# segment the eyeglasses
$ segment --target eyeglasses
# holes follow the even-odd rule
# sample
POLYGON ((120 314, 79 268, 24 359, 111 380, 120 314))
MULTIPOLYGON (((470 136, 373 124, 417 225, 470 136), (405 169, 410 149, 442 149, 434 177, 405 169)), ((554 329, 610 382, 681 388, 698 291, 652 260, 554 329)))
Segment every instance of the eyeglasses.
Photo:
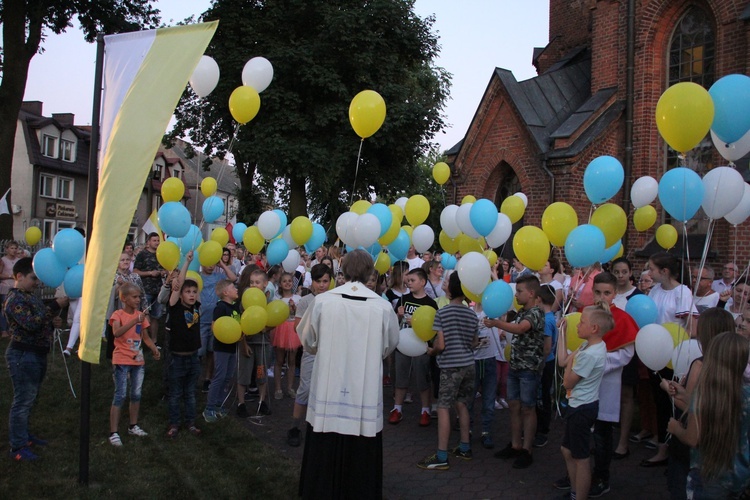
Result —
POLYGON ((706 280, 710 280, 710 278, 706 277, 702 277, 698 278, 697 276, 693 276, 691 277, 693 281, 706 280))

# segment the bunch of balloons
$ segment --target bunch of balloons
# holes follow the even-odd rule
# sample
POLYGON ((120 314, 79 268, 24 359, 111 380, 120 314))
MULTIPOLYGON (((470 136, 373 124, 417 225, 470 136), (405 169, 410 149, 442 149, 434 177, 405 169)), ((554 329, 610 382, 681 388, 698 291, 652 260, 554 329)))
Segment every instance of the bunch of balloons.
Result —
POLYGON ((53 244, 51 248, 45 248, 36 253, 32 263, 35 274, 46 286, 55 287, 63 284, 67 296, 71 298, 79 298, 82 292, 84 269, 84 264, 78 263, 83 259, 85 248, 85 239, 76 229, 66 228, 58 232, 53 239, 53 244))

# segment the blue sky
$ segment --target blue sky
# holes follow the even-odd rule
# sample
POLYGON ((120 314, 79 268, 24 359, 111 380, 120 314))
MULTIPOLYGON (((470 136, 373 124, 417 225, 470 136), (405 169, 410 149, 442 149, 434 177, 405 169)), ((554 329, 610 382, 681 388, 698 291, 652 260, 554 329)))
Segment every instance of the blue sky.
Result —
MULTIPOLYGON (((453 75, 450 99, 445 110, 447 127, 433 139, 445 150, 462 139, 466 132, 495 67, 510 69, 519 81, 536 76, 531 62, 533 47, 544 47, 548 40, 548 18, 549 0, 529 0, 522 2, 513 0, 416 0, 415 11, 422 17, 434 14, 436 18, 434 28, 440 37, 441 53, 437 63, 453 75)), ((24 99, 44 101, 44 114, 72 112, 76 115, 76 124, 91 124, 91 115, 95 53, 95 46, 84 42, 79 30, 70 28, 67 34, 49 36, 44 46, 45 53, 33 57, 24 99)), ((163 0, 155 4, 162 12, 163 22, 170 24, 169 19, 177 21, 204 11, 211 2, 207 0, 163 0)))

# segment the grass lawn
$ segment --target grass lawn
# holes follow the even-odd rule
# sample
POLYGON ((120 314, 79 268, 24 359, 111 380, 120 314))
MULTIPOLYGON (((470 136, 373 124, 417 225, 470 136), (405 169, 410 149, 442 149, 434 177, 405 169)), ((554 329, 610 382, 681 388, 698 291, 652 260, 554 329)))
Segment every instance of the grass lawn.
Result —
MULTIPOLYGON (((201 437, 193 437, 183 428, 175 440, 167 439, 167 404, 162 400, 161 362, 155 362, 148 353, 139 425, 150 434, 142 439, 127 435, 127 403, 123 411, 119 432, 125 445, 117 450, 108 443, 108 420, 113 391, 110 363, 102 356, 102 364, 92 366, 89 487, 78 486, 79 460, 79 423, 80 399, 74 399, 69 389, 63 359, 58 348, 50 355, 47 375, 31 417, 31 429, 33 433, 50 441, 49 447, 34 449, 43 459, 32 463, 14 463, 8 457, 7 417, 12 397, 12 389, 4 357, 7 339, 0 342, 3 358, 0 373, 0 439, 3 443, 0 459, 0 498, 112 498, 206 498, 296 498, 299 466, 256 440, 242 422, 233 416, 209 426, 199 416, 198 425, 204 432, 201 437)), ((80 363, 75 356, 67 360, 76 393, 80 397, 80 363)), ((199 392, 197 399, 198 413, 204 408, 205 396, 199 392)))

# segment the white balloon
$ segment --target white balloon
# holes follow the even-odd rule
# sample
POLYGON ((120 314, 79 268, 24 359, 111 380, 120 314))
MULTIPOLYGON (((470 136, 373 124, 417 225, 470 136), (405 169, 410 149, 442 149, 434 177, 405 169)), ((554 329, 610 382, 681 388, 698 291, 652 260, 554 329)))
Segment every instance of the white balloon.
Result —
POLYGON ((648 205, 654 201, 658 194, 658 182, 653 177, 647 176, 643 176, 636 180, 631 187, 631 200, 635 208, 639 208, 648 205))
POLYGON ((201 98, 205 97, 213 91, 219 81, 220 75, 219 66, 213 58, 203 55, 199 61, 189 81, 191 87, 196 95, 201 98))
POLYGON ((699 343, 697 339, 690 339, 682 342, 675 347, 671 358, 675 377, 681 378, 687 374, 690 366, 693 361, 701 356, 702 352, 699 343))
POLYGON ((455 238, 459 235, 461 231, 456 220, 456 214, 459 208, 457 205, 452 204, 445 207, 442 211, 440 217, 441 227, 448 237, 455 238))
POLYGON ((523 201, 525 209, 528 205, 528 200, 527 196, 523 193, 521 192, 517 192, 512 195, 518 197, 523 201))
POLYGON ((401 208, 404 213, 405 213, 405 207, 407 202, 409 198, 407 197, 399 197, 395 202, 395 204, 401 208))
POLYGON ((734 225, 738 225, 744 222, 750 215, 750 186, 748 183, 744 183, 744 191, 742 199, 735 209, 734 209, 723 217, 731 224, 734 225))
POLYGON ((348 245, 356 247, 354 233, 354 228, 359 215, 350 211, 340 215, 336 223, 336 229, 339 239, 348 245))
POLYGON ((407 356, 414 357, 427 353, 427 342, 420 340, 412 328, 406 328, 399 331, 399 341, 396 347, 403 354, 407 356))
POLYGON ((728 144, 723 141, 711 130, 712 142, 722 157, 729 161, 733 162, 742 158, 750 152, 750 131, 746 132, 743 137, 742 137, 733 143, 728 144))
POLYGON ((705 189, 705 192, 702 204, 703 209, 707 216, 713 219, 718 219, 730 213, 742 200, 744 193, 744 180, 741 174, 732 167, 725 166, 723 167, 716 167, 705 174, 702 181, 705 189))
POLYGON ((432 228, 427 225, 422 224, 413 229, 412 239, 412 243, 418 253, 422 253, 428 250, 433 245, 435 236, 432 228))
POLYGON ((489 262, 485 256, 478 252, 469 252, 461 257, 456 266, 461 283, 471 292, 480 295, 489 283, 491 276, 491 270, 489 262))
POLYGON ((283 240, 287 243, 288 247, 291 249, 298 247, 298 245, 294 240, 291 235, 291 225, 287 225, 282 232, 281 236, 283 240))
POLYGON ((639 330, 635 342, 635 349, 641 361, 651 370, 658 371, 666 367, 671 359, 674 348, 674 344, 671 334, 661 325, 654 323, 645 326, 639 330))
POLYGON ((373 245, 377 240, 381 231, 381 225, 379 220, 373 213, 364 213, 359 216, 353 231, 355 244, 351 246, 361 246, 367 248, 373 245))
POLYGON ((273 78, 273 67, 269 61, 262 57, 255 57, 246 62, 242 72, 242 79, 243 85, 249 86, 253 88, 259 93, 263 92, 270 84, 273 78))
POLYGON ((510 236, 512 231, 512 224, 508 216, 502 213, 498 213, 498 218, 494 229, 486 236, 485 240, 490 248, 497 248, 504 244, 510 236))
POLYGON ((475 239, 480 237, 480 235, 474 228, 470 218, 470 213, 473 203, 465 203, 460 206, 456 212, 456 221, 459 228, 463 233, 475 239))
POLYGON ((281 221, 278 215, 272 211, 267 211, 262 213, 257 222, 257 225, 260 232, 264 239, 269 240, 277 235, 281 227, 281 221))
POLYGON ((288 273, 293 273, 297 268, 300 264, 300 256, 299 252, 295 249, 291 249, 288 253, 286 258, 282 262, 282 266, 284 270, 288 273))

